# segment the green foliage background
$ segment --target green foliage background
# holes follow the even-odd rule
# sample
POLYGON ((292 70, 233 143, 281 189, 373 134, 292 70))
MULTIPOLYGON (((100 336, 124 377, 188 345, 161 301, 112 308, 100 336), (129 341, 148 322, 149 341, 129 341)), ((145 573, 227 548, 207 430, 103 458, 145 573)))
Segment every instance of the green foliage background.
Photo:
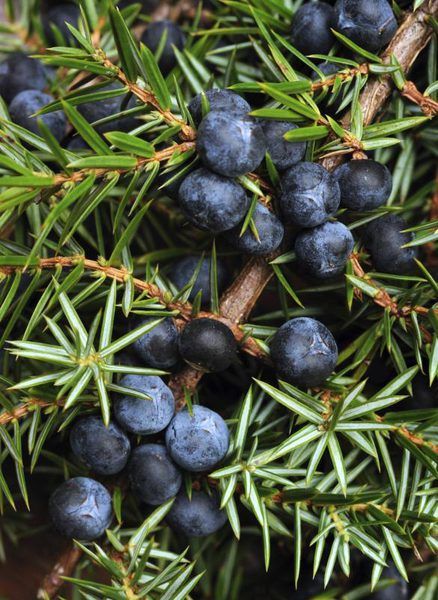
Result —
MULTIPOLYGON (((283 0, 209 2, 209 21, 199 4, 194 18, 184 20, 188 41, 174 70, 164 78, 150 50, 138 44, 132 33, 138 12, 136 5, 117 12, 109 0, 81 0, 82 21, 78 30, 71 28, 77 46, 44 49, 38 2, 31 0, 7 3, 10 21, 1 24, 0 48, 7 53, 25 46, 57 71, 50 90, 57 100, 44 111, 63 108, 71 125, 92 150, 74 152, 63 149, 43 126, 39 137, 10 122, 6 106, 0 102, 0 328, 1 364, 0 391, 0 549, 4 559, 11 539, 25 544, 26 510, 32 508, 29 480, 42 476, 48 493, 63 478, 85 472, 60 450, 72 420, 99 407, 105 421, 111 417, 111 394, 122 390, 118 384, 122 372, 161 373, 154 370, 123 365, 119 354, 167 314, 186 320, 200 311, 200 298, 188 305, 191 284, 178 292, 166 277, 173 260, 187 254, 210 254, 213 268, 211 311, 217 314, 216 253, 225 254, 234 266, 241 263, 217 240, 188 226, 174 202, 166 194, 166 187, 196 163, 195 132, 186 105, 193 95, 214 86, 250 93, 256 104, 254 116, 283 119, 300 125, 287 139, 308 141, 307 160, 359 149, 391 167, 395 185, 386 206, 371 213, 338 214, 353 232, 378 215, 394 212, 406 218, 420 252, 417 273, 404 277, 374 272, 359 242, 343 280, 315 286, 297 276, 291 249, 270 260, 273 277, 250 322, 242 325, 242 344, 250 336, 260 355, 267 354, 269 338, 284 321, 300 314, 322 319, 334 333, 342 347, 336 371, 323 389, 304 391, 273 379, 269 368, 250 357, 220 380, 207 377, 187 401, 213 401, 231 425, 232 446, 223 466, 208 477, 185 486, 219 487, 230 524, 214 536, 186 545, 164 525, 170 502, 149 513, 135 505, 123 480, 110 481, 117 520, 103 542, 85 547, 77 570, 72 576, 76 597, 97 598, 243 598, 254 596, 256 581, 245 564, 248 548, 268 570, 273 553, 272 598, 293 597, 291 580, 298 584, 318 572, 327 587, 325 598, 366 598, 371 588, 347 580, 361 553, 372 561, 371 586, 384 587, 383 566, 392 560, 403 577, 417 581, 416 599, 433 598, 438 586, 434 560, 438 504, 436 494, 438 427, 436 409, 406 408, 414 377, 421 371, 432 387, 438 372, 437 260, 438 210, 434 198, 437 152, 437 124, 403 94, 406 78, 395 58, 385 62, 339 35, 332 61, 339 64, 340 75, 318 91, 304 74, 324 57, 305 58, 286 41, 291 19, 300 2, 283 0), (114 131, 101 138, 77 111, 78 104, 129 92, 138 98, 137 108, 123 110, 138 116, 138 127, 129 134, 114 131), (364 125, 360 94, 371 78, 390 75, 396 89, 374 124, 364 125), (367 378, 369 366, 377 362, 394 373, 380 388, 367 378), (127 333, 127 316, 135 314, 157 317, 152 323, 127 333), (107 92, 101 85, 108 80, 119 80, 125 87, 107 92), (109 573, 108 584, 99 583, 96 566, 109 573), (339 117, 349 110, 353 118, 348 131, 339 117), (335 99, 341 106, 331 118, 325 114, 335 99), (229 388, 234 388, 235 405, 226 400, 229 388)), ((426 97, 437 99, 436 37, 420 57, 412 79, 426 97)), ((278 175, 269 157, 258 175, 239 178, 256 201, 274 202, 278 175)), ((400 19, 404 9, 421 10, 423 2, 392 3, 400 19)), ((253 226, 250 213, 243 227, 253 226)))

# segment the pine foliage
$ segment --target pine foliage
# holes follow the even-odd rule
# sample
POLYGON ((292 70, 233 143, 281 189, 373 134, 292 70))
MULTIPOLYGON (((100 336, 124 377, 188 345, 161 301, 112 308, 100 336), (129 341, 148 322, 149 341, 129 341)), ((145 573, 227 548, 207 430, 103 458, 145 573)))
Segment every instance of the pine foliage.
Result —
MULTIPOLYGON (((182 19, 188 34, 184 51, 176 50, 177 66, 165 77, 150 50, 138 42, 135 33, 147 19, 135 4, 119 11, 111 0, 81 0, 80 28, 69 27, 76 44, 45 49, 37 0, 6 1, 8 18, 1 26, 0 45, 6 54, 24 46, 55 72, 50 88, 56 100, 41 112, 63 109, 74 132, 90 149, 66 150, 42 124, 38 136, 11 122, 6 105, 0 101, 0 510, 0 554, 6 559, 10 540, 22 542, 32 505, 32 478, 42 481, 47 493, 64 478, 85 473, 66 450, 67 431, 77 416, 99 411, 108 423, 114 392, 133 393, 119 384, 122 373, 168 375, 163 371, 127 364, 123 356, 133 342, 168 315, 182 324, 201 311, 200 298, 188 303, 194 280, 178 291, 167 278, 172 261, 187 254, 211 257, 212 291, 209 313, 220 313, 215 256, 224 251, 220 241, 188 225, 166 190, 196 163, 196 129, 186 105, 195 94, 213 87, 226 87, 251 96, 254 116, 285 120, 300 126, 287 134, 290 141, 308 141, 307 160, 331 161, 353 152, 369 153, 391 168, 395 184, 386 206, 367 213, 339 214, 353 232, 382 213, 403 215, 415 237, 409 245, 419 248, 417 273, 405 277, 375 272, 358 240, 343 280, 325 284, 310 283, 296 273, 294 253, 286 247, 268 263, 270 302, 261 301, 246 323, 234 328, 243 350, 241 364, 220 377, 206 376, 196 389, 180 389, 180 403, 210 398, 231 426, 232 446, 222 466, 206 478, 186 478, 186 488, 219 488, 230 525, 213 536, 186 545, 166 527, 165 517, 173 501, 152 510, 137 506, 122 477, 109 482, 117 519, 100 544, 81 545, 80 566, 68 576, 78 597, 177 600, 188 598, 250 598, 252 582, 243 565, 248 546, 274 574, 272 598, 293 597, 292 589, 275 581, 283 569, 298 586, 315 574, 326 586, 325 598, 360 599, 388 583, 381 574, 391 561, 403 578, 417 581, 415 600, 435 597, 438 581, 434 556, 436 552, 438 423, 436 409, 417 406, 415 389, 420 380, 437 396, 438 348, 437 258, 438 214, 436 191, 437 130, 428 107, 438 93, 435 37, 420 55, 412 76, 417 93, 409 93, 409 78, 394 55, 381 59, 339 34, 334 55, 305 57, 287 41, 290 22, 300 2, 289 0, 228 0, 192 5, 191 18, 182 19), (318 317, 333 331, 341 350, 336 370, 323 387, 306 391, 274 379, 269 364, 269 342, 279 325, 296 315, 318 317), (135 105, 123 100, 120 116, 135 115, 137 126, 128 133, 115 130, 101 135, 78 112, 80 104, 118 96, 135 97, 135 105), (378 77, 388 78, 394 90, 388 102, 379 107, 378 118, 369 123, 362 93, 378 77), (370 583, 348 580, 362 554, 371 562, 370 583), (326 59, 338 65, 338 74, 325 78, 316 65, 326 59), (136 315, 153 316, 152 322, 130 330, 128 325, 136 315), (376 369, 389 374, 383 384, 374 376, 376 369), (107 90, 107 82, 120 82, 120 88, 107 90), (105 585, 97 573, 106 571, 105 585)), ((243 228, 254 227, 251 214, 256 202, 274 203, 279 176, 269 156, 260 172, 239 179, 254 200, 243 228)), ((405 19, 404 11, 436 10, 436 2, 393 2, 397 17, 405 19)), ((241 265, 240 256, 232 255, 230 264, 241 265)), ((438 28, 432 16, 427 27, 438 28)))

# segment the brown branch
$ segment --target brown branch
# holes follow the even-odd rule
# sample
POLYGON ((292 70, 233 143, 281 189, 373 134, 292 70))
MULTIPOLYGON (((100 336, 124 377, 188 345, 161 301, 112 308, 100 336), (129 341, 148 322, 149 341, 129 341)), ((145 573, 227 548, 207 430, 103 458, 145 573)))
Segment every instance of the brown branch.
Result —
POLYGON ((406 81, 403 88, 401 92, 402 95, 416 104, 419 105, 423 112, 426 116, 433 117, 438 114, 438 102, 434 101, 432 98, 421 93, 416 86, 412 81, 406 81))
POLYGON ((3 426, 17 419, 19 419, 27 415, 31 411, 35 409, 36 407, 45 408, 53 406, 54 404, 61 405, 54 401, 47 401, 36 398, 30 398, 25 402, 15 407, 14 407, 12 411, 3 411, 0 415, 0 426, 3 426))
POLYGON ((61 577, 70 575, 74 570, 82 555, 82 551, 71 542, 68 547, 61 555, 53 567, 50 573, 45 576, 37 593, 37 598, 43 600, 49 598, 54 598, 58 597, 58 592, 65 582, 65 580, 61 577))
MULTIPOLYGON (((37 264, 30 265, 30 269, 53 270, 59 268, 70 268, 82 264, 85 270, 100 274, 124 284, 131 276, 130 272, 124 267, 118 268, 107 265, 101 262, 85 258, 82 254, 74 256, 57 256, 39 259, 37 264)), ((239 318, 234 318, 233 314, 228 315, 222 311, 219 315, 209 312, 201 312, 196 316, 220 320, 230 328, 242 350, 251 355, 263 359, 267 357, 254 338, 246 335, 239 325, 242 320, 251 309, 258 296, 254 296, 246 299, 247 311, 239 318)), ((154 284, 132 276, 132 284, 138 291, 143 292, 149 297, 157 300, 170 311, 175 311, 179 314, 175 319, 180 328, 184 327, 187 322, 193 318, 192 311, 192 305, 188 302, 170 301, 167 293, 154 284)), ((0 274, 9 275, 24 268, 2 264, 0 268, 0 274)), ((235 281, 240 281, 244 275, 245 269, 235 281)), ((244 307, 244 300, 242 295, 241 302, 244 307)))
POLYGON ((97 178, 101 178, 105 176, 109 173, 115 172, 121 175, 142 169, 148 164, 155 162, 162 162, 172 157, 176 152, 183 153, 195 149, 195 143, 189 141, 174 145, 157 152, 152 157, 146 158, 138 158, 135 166, 131 168, 123 168, 119 169, 115 168, 90 168, 82 169, 71 174, 59 174, 54 177, 53 182, 53 186, 60 186, 66 183, 78 183, 82 181, 91 174, 97 178))
POLYGON ((356 67, 345 69, 332 75, 328 76, 324 79, 318 80, 312 83, 311 86, 312 91, 317 91, 325 87, 329 87, 334 85, 337 80, 345 81, 357 75, 365 75, 369 73, 369 67, 368 63, 363 63, 356 67))
MULTIPOLYGON (((404 318, 413 313, 427 315, 430 309, 417 305, 406 305, 400 308, 396 300, 389 295, 388 292, 375 281, 365 272, 360 264, 358 255, 352 253, 351 258, 354 274, 365 281, 369 285, 376 288, 377 292, 373 299, 376 304, 384 308, 388 308, 393 316, 400 318, 404 318)), ((434 312, 438 312, 437 308, 434 312)))
MULTIPOLYGON (((220 314, 236 325, 247 319, 257 300, 272 277, 273 272, 266 260, 262 258, 254 258, 249 260, 240 274, 222 297, 220 305, 220 314)), ((382 57, 384 62, 388 62, 390 56, 394 54, 398 60, 404 72, 409 71, 418 54, 426 45, 431 37, 432 31, 427 20, 438 12, 438 0, 426 0, 420 8, 406 17, 382 57)), ((378 112, 389 97, 392 90, 392 79, 390 75, 385 75, 377 79, 370 80, 366 85, 360 97, 360 103, 363 110, 365 126, 370 124, 378 112)), ((186 391, 193 393, 202 376, 198 371, 185 367, 183 377, 176 375, 170 379, 170 383, 180 406, 184 405, 184 389, 180 386, 185 386, 186 391)), ((330 171, 335 169, 343 160, 342 155, 335 155, 322 160, 322 164, 330 171)), ((348 113, 341 121, 342 127, 348 130, 352 116, 348 113)))
POLYGON ((101 49, 96 48, 96 52, 101 54, 102 58, 102 65, 109 69, 121 83, 129 89, 131 93, 144 103, 150 105, 160 114, 164 121, 172 126, 179 126, 181 130, 181 137, 186 141, 192 141, 196 139, 196 130, 194 129, 184 121, 174 115, 170 110, 162 108, 155 95, 151 92, 130 81, 122 70, 108 59, 103 53, 101 49))
MULTIPOLYGON (((382 55, 383 63, 388 64, 391 56, 394 55, 398 61, 404 73, 408 73, 418 55, 428 43, 432 34, 432 29, 429 24, 429 18, 438 16, 438 0, 427 0, 414 12, 408 13, 389 45, 382 55)), ((360 104, 363 111, 363 118, 365 127, 371 123, 387 101, 393 89, 393 82, 391 74, 385 74, 377 78, 371 79, 366 85, 360 97, 360 104)), ((342 161, 342 154, 323 159, 323 165, 329 170, 335 169, 342 161)), ((345 129, 349 128, 352 115, 348 112, 341 121, 341 126, 345 129)))

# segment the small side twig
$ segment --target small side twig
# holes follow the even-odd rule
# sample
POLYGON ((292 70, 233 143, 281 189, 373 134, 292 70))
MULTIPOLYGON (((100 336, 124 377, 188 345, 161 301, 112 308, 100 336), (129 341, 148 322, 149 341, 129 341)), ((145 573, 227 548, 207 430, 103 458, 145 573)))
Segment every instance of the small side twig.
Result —
POLYGON ((406 81, 403 88, 401 92, 402 96, 403 96, 418 105, 426 116, 433 117, 438 114, 438 103, 430 97, 423 94, 419 91, 415 84, 411 81, 406 81))
POLYGON ((41 600, 46 600, 57 597, 57 593, 66 581, 61 577, 71 574, 74 570, 82 555, 82 551, 72 543, 60 556, 50 572, 45 576, 37 593, 37 598, 41 600))

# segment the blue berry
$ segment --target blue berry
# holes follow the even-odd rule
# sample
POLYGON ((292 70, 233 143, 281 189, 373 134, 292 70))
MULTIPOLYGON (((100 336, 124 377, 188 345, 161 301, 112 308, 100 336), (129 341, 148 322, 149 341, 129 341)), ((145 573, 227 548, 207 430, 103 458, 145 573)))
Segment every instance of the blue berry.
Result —
POLYGON ((56 111, 39 116, 32 115, 48 104, 54 101, 53 97, 38 90, 25 90, 14 97, 9 107, 9 111, 12 121, 35 134, 40 135, 40 131, 38 125, 38 121, 40 118, 59 142, 65 135, 67 124, 67 119, 62 111, 56 111))
POLYGON ((211 372, 219 372, 228 368, 236 358, 237 344, 233 334, 229 328, 221 322, 217 320, 208 318, 197 318, 188 323, 184 328, 180 336, 179 343, 179 350, 183 359, 195 368, 211 372))
POLYGON ((438 396, 438 381, 433 382, 430 386, 428 378, 420 374, 413 379, 412 384, 413 396, 404 401, 410 403, 410 408, 415 409, 419 408, 422 409, 435 409, 438 396))
MULTIPOLYGON (((168 277, 177 289, 181 289, 187 285, 193 276, 200 262, 200 258, 196 256, 187 256, 174 263, 168 277)), ((211 299, 210 268, 211 262, 209 257, 203 259, 195 282, 189 296, 189 301, 193 302, 198 293, 201 292, 201 302, 204 306, 209 303, 211 299)), ((228 273, 224 263, 219 257, 216 261, 217 285, 219 294, 223 291, 228 279, 228 273)))
POLYGON ((201 472, 210 470, 223 460, 228 450, 229 444, 229 431, 225 422, 219 414, 204 406, 194 405, 191 415, 186 407, 185 409, 175 415, 166 431, 166 445, 173 460, 184 469, 193 472, 201 472))
MULTIPOLYGON (((132 346, 137 355, 144 363, 144 365, 159 369, 168 369, 174 366, 178 360, 178 332, 173 318, 167 318, 134 342, 132 346)), ((155 317, 147 317, 135 326, 143 325, 156 319, 155 317)))
POLYGON ((342 273, 353 249, 354 243, 353 237, 347 227, 341 223, 337 222, 328 222, 311 229, 305 230, 298 235, 295 242, 295 249, 297 260, 304 271, 319 279, 327 279, 338 275, 342 273))
POLYGON ((322 384, 332 372, 337 362, 338 352, 336 341, 330 331, 320 322, 311 318, 304 317, 291 319, 281 326, 276 333, 271 343, 271 356, 279 378, 294 384, 305 387, 312 387, 322 384))
POLYGON ((93 479, 82 477, 77 477, 68 480, 61 484, 52 494, 49 501, 49 513, 53 524, 60 534, 69 538, 75 538, 82 541, 91 541, 100 537, 110 525, 112 518, 112 503, 110 494, 103 485, 93 479))
POLYGON ((402 274, 411 271, 415 266, 416 248, 402 248, 402 246, 413 240, 413 233, 402 231, 408 228, 408 226, 404 219, 395 214, 389 214, 374 220, 367 225, 365 229, 364 240, 365 246, 369 252, 374 266, 379 271, 397 274, 402 274))
POLYGON ((266 255, 275 251, 280 245, 283 239, 284 233, 284 227, 280 220, 262 204, 258 203, 252 216, 253 221, 258 234, 258 240, 249 225, 242 236, 241 234, 242 224, 240 224, 225 234, 227 241, 236 249, 246 254, 257 255, 266 255))
POLYGON ((226 523, 227 519, 225 511, 220 510, 220 500, 219 495, 213 491, 211 496, 201 491, 192 491, 190 500, 185 492, 181 491, 176 498, 174 503, 167 516, 167 520, 170 526, 177 532, 189 537, 203 537, 214 533, 218 530, 226 523))
POLYGON ((149 13, 155 10, 159 4, 161 0, 122 0, 117 3, 117 6, 121 9, 130 6, 134 4, 141 4, 141 8, 142 12, 149 13))
POLYGON ((338 181, 341 193, 341 205, 350 209, 360 211, 366 211, 371 210, 385 204, 391 194, 392 184, 392 177, 390 172, 386 166, 373 160, 353 160, 344 164, 337 169, 334 174, 338 181))
POLYGON ((231 179, 212 172, 205 168, 199 168, 188 175, 181 184, 179 191, 179 203, 187 218, 198 227, 214 233, 218 233, 232 228, 244 218, 249 206, 249 199, 243 187, 231 179))
MULTIPOLYGON (((248 114, 252 109, 246 100, 231 90, 223 89, 209 89, 205 94, 209 107, 209 111, 229 111, 241 114, 248 114)), ((203 118, 202 107, 202 94, 197 94, 189 103, 188 108, 196 125, 199 125, 203 118)))
POLYGON ((298 9, 293 18, 291 34, 291 40, 293 45, 305 55, 314 54, 327 54, 335 42, 335 38, 331 31, 334 25, 335 16, 333 7, 324 2, 309 2, 298 9))
POLYGON ((144 32, 141 38, 141 42, 145 44, 154 54, 159 47, 163 36, 167 37, 160 57, 158 61, 158 65, 165 75, 177 64, 173 45, 179 50, 183 49, 185 42, 185 35, 179 26, 175 23, 169 20, 161 20, 150 23, 144 32))
POLYGON ((229 111, 211 111, 203 119, 198 129, 197 148, 202 161, 206 167, 219 174, 228 177, 238 177, 256 169, 264 158, 266 150, 266 140, 261 125, 251 117, 229 111))
POLYGON ((114 409, 115 416, 120 426, 126 431, 140 435, 148 435, 159 432, 165 429, 173 417, 175 410, 175 402, 173 394, 166 384, 158 376, 126 375, 120 380, 120 385, 148 395, 151 400, 132 396, 124 396, 115 400, 114 409))
POLYGON ((69 151, 74 152, 80 151, 83 150, 88 150, 90 149, 88 145, 83 139, 80 135, 76 135, 70 139, 67 144, 66 147, 69 151))
POLYGON ((111 421, 107 428, 100 417, 96 416, 89 416, 81 419, 74 424, 70 433, 70 445, 74 455, 82 462, 98 474, 103 475, 111 475, 120 472, 126 465, 129 457, 130 449, 130 443, 128 437, 116 424, 111 421))
POLYGON ((71 25, 77 29, 80 18, 80 11, 78 5, 71 3, 59 3, 49 8, 46 15, 42 18, 44 34, 49 45, 54 46, 59 45, 57 38, 52 29, 52 26, 59 30, 65 42, 69 44, 75 43, 75 39, 68 28, 67 23, 71 25))
MULTIPOLYGON (((325 62, 318 63, 317 66, 322 73, 327 77, 333 75, 342 69, 341 65, 327 61, 323 61, 325 62)), ((316 71, 311 74, 312 81, 320 80, 320 77, 316 71)))
MULTIPOLYGON (((134 108, 137 103, 136 99, 133 95, 126 104, 126 95, 119 95, 119 96, 91 102, 86 102, 78 105, 77 108, 81 115, 86 119, 88 123, 92 123, 130 109, 134 108)), ((96 131, 101 134, 111 131, 128 131, 135 128, 138 122, 133 115, 123 116, 95 126, 96 131)), ((112 83, 99 89, 100 92, 114 90, 123 88, 120 83, 112 83)))
POLYGON ((301 162, 289 169, 283 176, 281 182, 282 191, 279 202, 282 214, 286 221, 302 227, 314 227, 323 223, 335 214, 339 206, 340 200, 340 190, 336 178, 323 167, 317 163, 301 162))
POLYGON ((145 444, 136 448, 132 453, 129 465, 129 478, 131 487, 136 496, 142 501, 148 504, 155 505, 162 504, 177 494, 181 487, 182 481, 182 476, 180 471, 170 457, 165 446, 158 444, 145 444))
POLYGON ((377 52, 383 47, 387 45, 397 30, 397 23, 394 14, 390 5, 386 0, 337 0, 335 7, 336 22, 335 29, 363 48, 372 52, 377 52))
POLYGON ((0 65, 0 94, 6 103, 10 103, 17 94, 30 89, 42 91, 46 88, 48 82, 48 73, 43 64, 37 59, 31 58, 22 53, 16 52, 7 57, 0 65))
POLYGON ((306 142, 289 142, 284 139, 284 133, 299 128, 295 125, 285 121, 265 120, 261 123, 265 135, 267 146, 267 151, 275 166, 280 172, 291 167, 303 159, 306 151, 306 142))

